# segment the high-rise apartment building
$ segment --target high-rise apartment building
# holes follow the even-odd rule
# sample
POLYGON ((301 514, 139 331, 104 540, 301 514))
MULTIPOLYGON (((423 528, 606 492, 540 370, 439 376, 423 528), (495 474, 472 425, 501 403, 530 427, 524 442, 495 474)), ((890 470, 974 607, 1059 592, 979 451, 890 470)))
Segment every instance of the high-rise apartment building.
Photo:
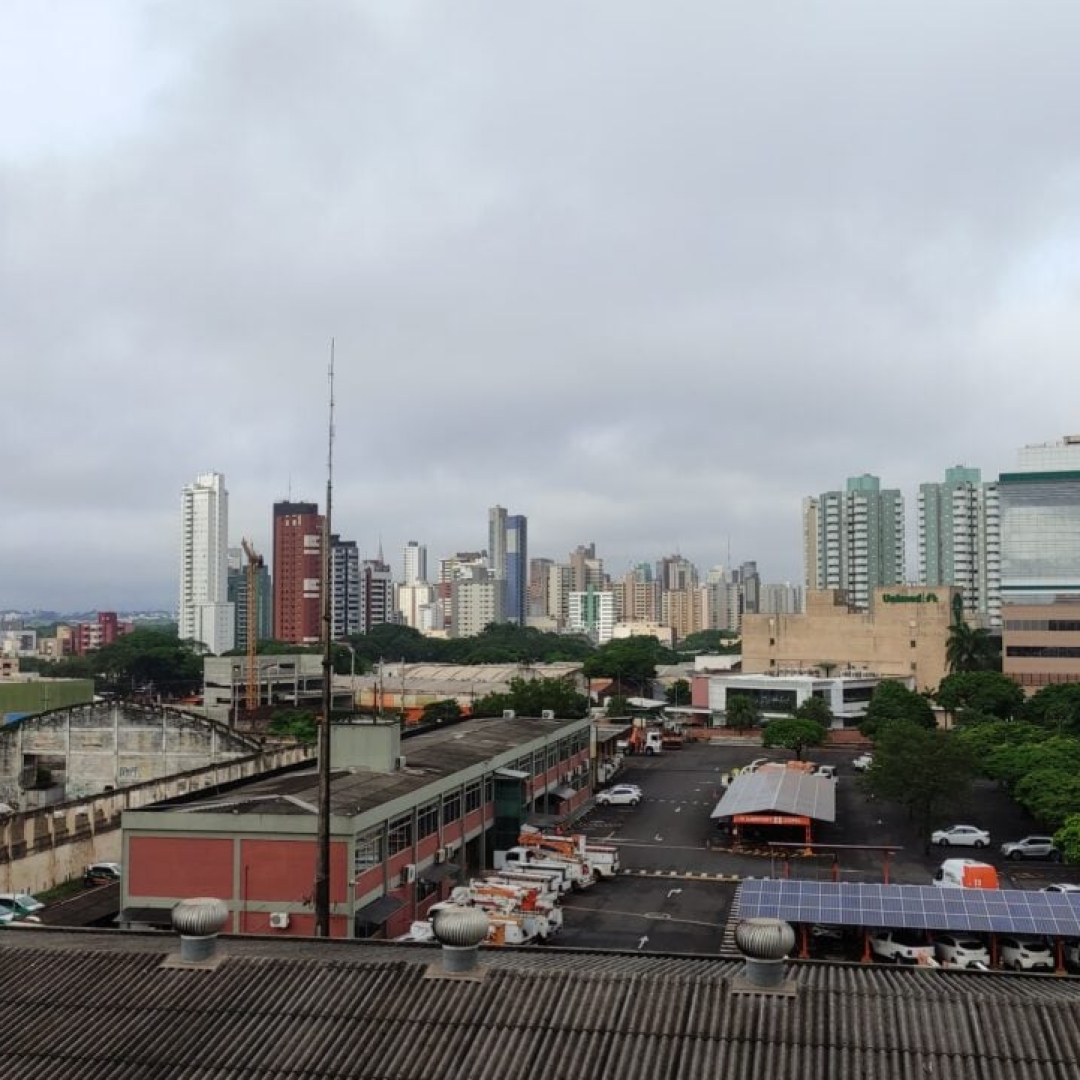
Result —
POLYGON ((318 644, 321 639, 323 562, 322 555, 322 540, 324 520, 315 503, 282 501, 273 506, 273 637, 280 641, 304 645, 318 644))
MULTIPOLYGON (((248 648, 248 568, 246 560, 240 548, 229 548, 228 599, 235 607, 235 641, 234 648, 244 650, 248 648)), ((254 568, 255 598, 255 641, 266 640, 272 636, 272 624, 273 606, 271 580, 269 569, 264 562, 254 568)))
POLYGON ((337 534, 331 534, 330 555, 331 621, 331 636, 334 641, 362 633, 361 610, 360 564, 357 543, 351 540, 342 541, 337 534))
POLYGON ((529 580, 527 592, 528 616, 538 618, 551 617, 549 598, 551 568, 554 566, 554 560, 547 558, 530 558, 529 563, 529 580))
POLYGON ((375 626, 395 623, 395 585, 389 565, 385 563, 380 549, 380 554, 376 559, 363 561, 360 570, 360 595, 359 600, 360 632, 367 633, 375 626))
POLYGON ((427 547, 411 539, 406 545, 403 554, 403 585, 412 585, 428 582, 427 557, 427 547))
POLYGON ((804 556, 816 555, 816 564, 805 566, 806 583, 813 589, 845 589, 849 605, 856 610, 868 610, 875 587, 904 584, 904 503, 899 489, 881 489, 879 477, 865 474, 848 479, 845 490, 827 492, 804 502, 804 556), (816 530, 816 543, 810 544, 806 538, 812 527, 816 530))
POLYGON ((1021 449, 1016 471, 1001 474, 998 482, 1001 528, 1001 575, 1004 673, 1033 688, 1053 683, 1080 681, 1080 434, 1051 443, 1021 449))
POLYGON ((490 623, 505 621, 504 615, 506 579, 496 578, 490 570, 481 568, 471 575, 458 577, 451 584, 451 636, 456 638, 479 635, 490 623))
POLYGON ((235 633, 233 605, 228 602, 228 495, 223 474, 213 472, 200 475, 181 491, 181 540, 178 632, 181 640, 194 640, 203 644, 211 653, 219 654, 234 647, 235 633))
POLYGON ((586 634, 600 646, 611 641, 615 623, 615 597, 611 591, 598 591, 590 588, 582 592, 570 592, 569 599, 568 629, 572 632, 586 634))
POLYGON ((919 583, 928 586, 955 585, 963 590, 964 609, 968 616, 986 626, 1000 627, 1000 517, 997 483, 981 481, 980 469, 957 466, 946 470, 945 482, 920 484, 918 500, 918 535, 919 583))

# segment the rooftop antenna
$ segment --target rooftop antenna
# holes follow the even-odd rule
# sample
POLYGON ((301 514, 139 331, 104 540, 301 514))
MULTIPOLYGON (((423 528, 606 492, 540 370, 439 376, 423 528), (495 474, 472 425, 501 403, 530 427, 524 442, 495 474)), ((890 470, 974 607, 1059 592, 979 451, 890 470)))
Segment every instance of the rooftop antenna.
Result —
POLYGON ((323 680, 322 713, 318 734, 318 784, 317 853, 314 889, 316 937, 330 937, 330 871, 331 717, 333 696, 332 689, 331 613, 330 548, 332 496, 334 424, 334 378, 335 340, 331 338, 328 375, 329 393, 326 502, 322 538, 322 582, 323 680))

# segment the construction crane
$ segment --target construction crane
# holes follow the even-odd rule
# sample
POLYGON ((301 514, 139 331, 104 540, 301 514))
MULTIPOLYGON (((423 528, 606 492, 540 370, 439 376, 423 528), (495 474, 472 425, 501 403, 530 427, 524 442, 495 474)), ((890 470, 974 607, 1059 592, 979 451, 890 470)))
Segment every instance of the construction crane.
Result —
POLYGON ((262 556, 257 553, 247 539, 241 539, 242 547, 247 559, 246 573, 247 631, 246 653, 247 661, 245 706, 249 716, 255 712, 259 705, 259 695, 257 661, 258 613, 258 585, 260 573, 265 564, 262 556))

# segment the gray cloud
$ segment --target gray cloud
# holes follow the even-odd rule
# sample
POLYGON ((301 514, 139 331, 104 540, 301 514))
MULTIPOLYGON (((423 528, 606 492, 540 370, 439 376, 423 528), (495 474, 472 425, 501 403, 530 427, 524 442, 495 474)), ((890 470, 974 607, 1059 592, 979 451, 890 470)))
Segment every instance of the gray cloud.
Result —
POLYGON ((486 544, 486 507, 497 502, 529 516, 532 553, 556 556, 593 539, 613 571, 678 549, 702 565, 755 557, 768 579, 799 578, 799 499, 868 470, 906 491, 913 524, 915 486, 959 462, 1007 469, 1017 446, 1074 430, 1079 150, 1072 110, 1080 88, 1074 57, 1080 10, 1049 2, 1018 16, 1011 4, 720 4, 321 3, 113 4, 100 23, 78 22, 47 38, 31 4, 0 12, 0 40, 24 58, 2 96, 12 113, 0 197, 0 436, 5 458, 0 607, 172 603, 179 489, 201 470, 226 473, 233 529, 269 549, 270 503, 283 496, 323 500, 328 338, 338 338, 336 527, 373 555, 381 540, 393 563, 407 538, 428 542, 433 557, 486 544))

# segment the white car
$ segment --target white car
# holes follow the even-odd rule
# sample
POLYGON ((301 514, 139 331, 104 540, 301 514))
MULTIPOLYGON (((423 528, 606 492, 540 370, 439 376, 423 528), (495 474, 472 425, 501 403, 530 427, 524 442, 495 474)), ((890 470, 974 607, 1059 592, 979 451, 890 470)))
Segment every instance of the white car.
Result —
POLYGON ((1070 883, 1054 883, 1043 887, 1041 891, 1053 893, 1076 893, 1080 892, 1080 884, 1070 883))
POLYGON ((632 785, 619 784, 599 793, 596 797, 596 802, 601 805, 626 805, 635 806, 642 800, 642 793, 640 789, 632 785))
POLYGON ((931 842, 936 845, 944 847, 951 846, 968 846, 978 848, 988 847, 990 843, 990 835, 988 831, 969 825, 955 825, 948 828, 935 831, 931 837, 931 842))
POLYGON ((875 958, 887 962, 902 964, 925 964, 934 959, 934 945, 928 943, 921 932, 909 929, 885 929, 872 932, 869 939, 871 951, 875 958))
POLYGON ((1043 938, 1023 936, 998 936, 1000 967, 1008 969, 1030 971, 1053 971, 1055 966, 1053 952, 1049 944, 1043 938))
POLYGON ((873 765, 873 758, 872 754, 864 753, 854 759, 852 763, 853 768, 859 771, 866 771, 873 765))
POLYGON ((966 968, 980 966, 989 968, 990 962, 989 950, 983 941, 974 935, 958 933, 942 933, 935 936, 934 946, 937 959, 945 966, 966 968))
POLYGON ((0 893, 0 903, 7 907, 12 907, 24 914, 32 914, 44 908, 45 904, 33 896, 27 893, 0 893))

